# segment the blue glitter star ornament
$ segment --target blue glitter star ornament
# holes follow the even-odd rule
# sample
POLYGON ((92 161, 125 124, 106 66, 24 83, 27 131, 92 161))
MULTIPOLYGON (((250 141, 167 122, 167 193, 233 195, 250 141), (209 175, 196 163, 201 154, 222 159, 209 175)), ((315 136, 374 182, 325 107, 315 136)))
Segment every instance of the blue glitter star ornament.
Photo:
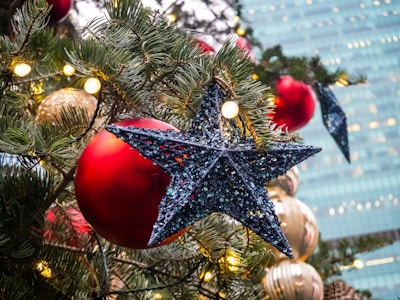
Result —
POLYGON ((253 139, 241 136, 241 130, 233 120, 225 119, 221 114, 220 109, 224 101, 224 95, 220 86, 215 83, 209 86, 191 126, 186 132, 164 131, 130 127, 107 126, 107 130, 113 133, 158 165, 171 176, 171 181, 159 206, 159 214, 149 241, 150 246, 154 245, 192 224, 196 221, 214 212, 224 213, 232 217, 261 236, 265 240, 270 243, 288 256, 293 257, 292 251, 284 234, 274 210, 273 202, 269 198, 264 185, 269 181, 285 173, 289 169, 322 149, 292 143, 274 142, 269 150, 264 151, 257 149, 253 139))
POLYGON ((316 82, 317 97, 320 103, 322 115, 323 122, 326 128, 336 143, 348 162, 350 163, 350 155, 348 138, 347 129, 347 121, 346 116, 339 103, 332 91, 328 86, 324 86, 320 83, 316 82))

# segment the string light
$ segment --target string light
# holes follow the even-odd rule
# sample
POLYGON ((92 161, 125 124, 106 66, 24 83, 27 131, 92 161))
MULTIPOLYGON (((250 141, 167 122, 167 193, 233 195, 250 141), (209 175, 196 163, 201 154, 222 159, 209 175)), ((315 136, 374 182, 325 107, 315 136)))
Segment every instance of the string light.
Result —
POLYGON ((43 276, 47 278, 50 278, 52 276, 52 272, 46 261, 42 261, 37 263, 36 268, 40 273, 43 276))
POLYGON ((177 16, 175 14, 171 13, 167 15, 167 20, 172 23, 176 22, 177 18, 177 16))
POLYGON ((239 255, 233 250, 231 249, 227 249, 224 257, 219 260, 219 261, 221 268, 229 271, 233 273, 236 273, 240 271, 240 264, 241 264, 239 255))
POLYGON ((364 265, 363 261, 359 259, 355 259, 353 263, 353 266, 358 269, 360 269, 364 267, 364 265))
POLYGON ((67 64, 63 67, 63 71, 64 75, 68 76, 69 77, 73 75, 74 75, 75 71, 75 68, 72 66, 68 64, 67 64))
POLYGON ((254 79, 254 81, 259 79, 259 76, 255 73, 254 73, 251 75, 252 79, 253 81, 254 79))
POLYGON ((243 27, 239 26, 236 31, 236 32, 239 36, 243 36, 245 35, 246 31, 243 27))
POLYGON ((239 107, 237 103, 233 101, 228 101, 224 103, 221 108, 221 112, 224 117, 228 119, 234 118, 238 115, 239 111, 239 107))
POLYGON ((91 94, 95 94, 99 92, 101 88, 101 83, 99 79, 95 78, 92 77, 92 78, 87 79, 84 85, 84 89, 87 93, 91 94))
POLYGON ((206 271, 208 272, 203 273, 201 277, 201 279, 205 282, 209 282, 212 278, 213 276, 211 271, 206 271))
POLYGON ((160 293, 154 293, 153 296, 153 300, 159 300, 163 298, 163 295, 160 293))
POLYGON ((25 63, 19 63, 15 65, 13 71, 15 75, 19 77, 23 77, 27 75, 31 72, 32 69, 31 66, 25 63))

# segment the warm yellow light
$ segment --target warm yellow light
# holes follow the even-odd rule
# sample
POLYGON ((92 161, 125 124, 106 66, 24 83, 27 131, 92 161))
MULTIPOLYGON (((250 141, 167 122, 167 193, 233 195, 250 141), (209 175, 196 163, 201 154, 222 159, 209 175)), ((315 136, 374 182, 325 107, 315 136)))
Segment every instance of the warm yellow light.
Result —
POLYGON ((95 94, 99 92, 101 88, 101 83, 99 79, 95 78, 91 78, 87 79, 84 85, 84 89, 87 93, 91 94, 95 94))
POLYGON ((233 22, 235 23, 233 24, 237 24, 240 20, 240 17, 236 15, 234 18, 233 22))
POLYGON ((224 292, 220 291, 218 293, 219 297, 222 297, 220 298, 225 299, 226 295, 224 292))
POLYGON ((163 298, 163 295, 161 293, 157 293, 157 292, 153 294, 153 298, 151 299, 158 300, 163 298))
POLYGON ((359 259, 355 259, 353 263, 353 266, 358 269, 360 269, 364 267, 364 265, 363 261, 359 259))
POLYGON ((228 249, 225 256, 224 263, 227 269, 232 272, 235 273, 239 271, 240 269, 240 259, 238 255, 235 251, 228 249))
POLYGON ((49 267, 47 262, 46 261, 42 261, 37 263, 36 268, 40 273, 43 276, 47 278, 50 278, 52 275, 51 269, 49 267))
POLYGON ((258 80, 259 78, 259 76, 255 73, 253 73, 252 76, 252 80, 258 80))
POLYGON ((31 72, 31 66, 25 63, 19 63, 15 65, 13 71, 15 75, 19 77, 23 77, 27 75, 31 72))
POLYGON ((394 118, 391 118, 387 119, 387 125, 390 126, 394 126, 396 123, 396 119, 394 118))
POLYGON ((75 68, 72 66, 68 64, 67 64, 63 67, 63 71, 64 75, 69 76, 67 77, 74 75, 75 71, 75 68))
POLYGON ((240 36, 241 36, 245 35, 246 31, 243 27, 239 26, 236 31, 236 33, 240 36))
POLYGON ((376 121, 373 121, 369 122, 369 128, 371 129, 375 129, 379 127, 379 123, 376 121))
POLYGON ((167 20, 172 23, 176 22, 177 18, 177 16, 175 14, 171 13, 167 15, 167 20))
POLYGON ((209 282, 212 278, 213 277, 212 272, 208 271, 207 271, 202 278, 204 282, 209 282))
POLYGON ((228 101, 224 103, 221 108, 221 112, 224 117, 228 119, 234 118, 238 115, 239 111, 239 107, 237 103, 233 101, 228 101))

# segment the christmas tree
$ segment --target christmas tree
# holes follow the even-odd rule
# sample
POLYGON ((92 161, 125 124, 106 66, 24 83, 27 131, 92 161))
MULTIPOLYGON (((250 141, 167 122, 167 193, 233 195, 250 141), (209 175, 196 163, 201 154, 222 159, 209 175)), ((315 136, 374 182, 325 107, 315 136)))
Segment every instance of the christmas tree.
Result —
MULTIPOLYGON (((215 56, 200 47, 189 31, 178 28, 163 15, 144 6, 138 0, 114 1, 105 4, 106 17, 92 20, 82 38, 57 35, 48 24, 50 7, 45 0, 26 1, 11 21, 11 34, 0 37, 0 165, 1 205, 0 234, 1 256, 0 299, 262 299, 267 295, 262 283, 266 267, 272 266, 277 253, 293 258, 292 250, 281 229, 271 199, 264 186, 320 149, 300 144, 300 137, 275 123, 272 117, 274 106, 268 84, 254 78, 254 64, 233 39, 228 39, 215 56), (235 112, 231 115, 224 109, 230 105, 235 112)), ((261 68, 258 77, 263 77, 261 68)))

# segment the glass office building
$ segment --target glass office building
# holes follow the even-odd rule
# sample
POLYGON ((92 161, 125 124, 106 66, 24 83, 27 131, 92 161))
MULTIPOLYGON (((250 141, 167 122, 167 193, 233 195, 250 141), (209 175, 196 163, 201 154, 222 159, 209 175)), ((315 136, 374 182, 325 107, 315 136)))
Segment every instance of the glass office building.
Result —
POLYGON ((243 17, 251 22, 255 37, 267 48, 280 43, 286 55, 301 56, 319 55, 326 66, 333 69, 343 67, 351 74, 366 74, 369 84, 344 87, 333 86, 334 92, 347 116, 348 132, 352 164, 348 163, 323 125, 319 105, 311 122, 299 131, 305 143, 322 147, 323 151, 300 165, 300 187, 296 197, 306 203, 315 213, 323 239, 334 242, 342 238, 351 238, 372 234, 384 235, 396 240, 394 244, 359 256, 363 263, 363 268, 344 272, 343 279, 357 289, 368 289, 373 293, 374 299, 397 300, 400 295, 400 174, 400 129, 399 125, 400 105, 400 0, 243 0, 243 17))

